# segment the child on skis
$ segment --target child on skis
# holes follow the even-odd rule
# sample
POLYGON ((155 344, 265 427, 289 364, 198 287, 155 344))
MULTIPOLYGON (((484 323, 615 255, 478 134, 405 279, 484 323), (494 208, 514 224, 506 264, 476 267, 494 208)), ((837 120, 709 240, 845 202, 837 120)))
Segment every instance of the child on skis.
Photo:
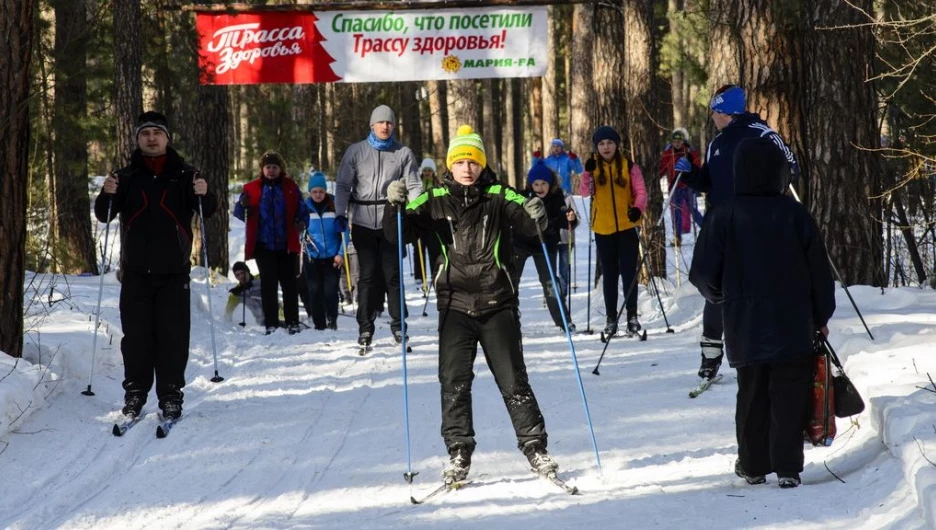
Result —
POLYGON ((776 473, 782 488, 797 487, 804 464, 803 433, 815 361, 812 344, 817 330, 828 335, 827 323, 835 310, 834 284, 826 252, 816 225, 805 207, 784 194, 791 173, 785 155, 770 137, 746 138, 737 143, 733 165, 735 194, 708 212, 697 240, 689 278, 709 303, 718 304, 724 320, 726 354, 730 366, 737 369, 738 383, 736 422, 738 453, 734 472, 751 484, 764 484, 766 474, 776 473))
MULTIPOLYGON (((518 287, 527 258, 532 257, 542 286, 548 309, 555 325, 564 330, 564 324, 559 304, 565 304, 566 287, 557 269, 557 252, 564 252, 566 248, 558 248, 560 228, 570 225, 574 228, 578 223, 573 210, 568 210, 563 191, 557 184, 555 173, 539 159, 529 171, 527 178, 528 188, 522 194, 527 197, 538 197, 543 201, 547 214, 547 227, 543 232, 543 238, 548 254, 544 255, 538 236, 527 237, 520 233, 515 234, 513 250, 513 284, 518 287), (552 264, 554 273, 559 285, 554 287, 547 263, 547 258, 552 264)), ((569 321, 569 330, 574 332, 575 326, 569 321)), ((568 307, 564 305, 565 314, 569 315, 568 307)))
MULTIPOLYGON (((625 290, 630 289, 637 273, 638 247, 639 242, 636 225, 647 205, 647 198, 642 173, 639 167, 620 152, 620 134, 610 126, 602 126, 595 130, 592 138, 596 151, 586 163, 581 182, 581 196, 591 196, 591 219, 598 259, 601 266, 606 314, 606 326, 603 334, 608 337, 617 333, 619 319, 617 302, 619 276, 625 290)), ((637 315, 637 288, 634 284, 632 292, 624 291, 627 328, 628 334, 635 334, 641 330, 637 315)))
POLYGON ((555 474, 559 465, 546 453, 547 435, 542 414, 529 383, 523 356, 517 294, 509 276, 511 232, 536 238, 537 226, 546 229, 546 209, 540 198, 525 199, 508 186, 501 184, 488 166, 482 138, 468 126, 461 126, 450 145, 446 162, 448 170, 441 178, 441 185, 424 192, 407 205, 407 185, 400 180, 389 184, 387 195, 391 207, 385 208, 383 226, 387 239, 397 240, 397 210, 404 207, 403 226, 404 237, 411 241, 421 232, 430 232, 442 242, 443 252, 438 265, 440 272, 434 280, 439 312, 439 379, 441 384, 442 434, 451 460, 443 474, 447 482, 461 481, 467 477, 475 444, 472 416, 471 385, 474 377, 473 364, 480 344, 508 410, 520 448, 535 472, 545 475, 555 474))
POLYGON ((306 200, 306 206, 309 212, 309 221, 304 244, 304 273, 306 284, 299 288, 307 290, 309 303, 310 315, 315 330, 337 329, 340 272, 343 264, 342 239, 344 234, 335 230, 335 217, 334 196, 326 192, 327 186, 325 175, 317 170, 310 177, 308 185, 309 196, 306 200))

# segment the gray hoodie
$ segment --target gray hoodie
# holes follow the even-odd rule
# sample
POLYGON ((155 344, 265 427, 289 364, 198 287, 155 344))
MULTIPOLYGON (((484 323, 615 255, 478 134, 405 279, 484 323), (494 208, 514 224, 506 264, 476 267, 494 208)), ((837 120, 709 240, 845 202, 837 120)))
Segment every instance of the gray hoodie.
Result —
POLYGON ((336 179, 335 208, 336 216, 348 216, 353 224, 376 230, 382 228, 383 212, 387 197, 386 191, 389 183, 395 180, 405 180, 407 185, 409 200, 415 199, 422 191, 422 185, 418 171, 419 165, 411 149, 394 139, 391 149, 379 151, 371 146, 366 139, 350 146, 343 156, 336 179))

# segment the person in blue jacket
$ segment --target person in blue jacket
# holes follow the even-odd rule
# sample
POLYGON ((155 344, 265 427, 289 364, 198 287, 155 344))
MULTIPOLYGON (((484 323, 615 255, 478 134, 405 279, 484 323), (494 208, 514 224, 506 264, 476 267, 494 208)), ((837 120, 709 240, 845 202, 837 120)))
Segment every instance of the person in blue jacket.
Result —
POLYGON ((334 196, 328 193, 325 175, 317 170, 310 177, 308 185, 309 196, 306 200, 309 216, 304 248, 306 288, 308 292, 309 307, 314 329, 319 330, 329 329, 336 330, 338 313, 340 272, 343 264, 342 243, 342 233, 335 228, 335 214, 334 196))
POLYGON ((828 335, 827 323, 835 311, 834 283, 828 257, 816 224, 805 207, 785 194, 790 178, 787 160, 771 138, 743 138, 734 149, 734 194, 706 215, 694 252, 689 278, 705 298, 723 311, 727 360, 737 371, 736 433, 739 453, 734 472, 751 484, 764 484, 766 474, 777 473, 779 486, 787 489, 799 485, 804 462, 803 425, 809 405, 815 358, 813 342, 817 332, 828 335))
POLYGON ((573 192, 572 174, 581 174, 584 170, 582 163, 575 152, 565 152, 564 143, 560 138, 556 138, 551 141, 550 150, 548 156, 544 159, 539 151, 534 152, 531 167, 535 166, 538 160, 543 160, 548 168, 560 176, 560 186, 563 191, 570 194, 573 192))
MULTIPOLYGON (((741 87, 734 85, 725 85, 716 92, 710 104, 714 125, 719 132, 709 145, 702 167, 694 166, 688 158, 683 157, 676 161, 675 171, 682 174, 679 180, 697 191, 706 193, 707 213, 726 200, 735 195, 735 173, 733 164, 736 146, 745 138, 765 138, 771 141, 791 167, 789 173, 793 178, 800 173, 795 158, 784 140, 755 113, 746 112, 745 92, 741 87)), ((703 312, 703 335, 700 343, 702 360, 698 375, 704 379, 713 379, 717 373, 723 358, 723 338, 724 328, 721 308, 707 301, 703 312)))

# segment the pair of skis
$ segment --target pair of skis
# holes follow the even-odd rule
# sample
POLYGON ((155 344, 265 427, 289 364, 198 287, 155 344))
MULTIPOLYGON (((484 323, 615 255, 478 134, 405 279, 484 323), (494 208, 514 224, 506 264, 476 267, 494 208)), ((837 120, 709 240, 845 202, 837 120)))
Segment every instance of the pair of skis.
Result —
MULTIPOLYGON (((112 430, 112 434, 117 437, 121 437, 144 418, 147 414, 141 414, 134 417, 128 418, 121 422, 114 425, 112 430)), ((161 418, 160 424, 156 428, 156 437, 160 439, 167 437, 169 433, 175 425, 182 418, 169 419, 161 418)))
MULTIPOLYGON (((442 484, 425 496, 420 499, 410 496, 411 503, 417 505, 422 504, 440 495, 463 488, 467 485, 472 483, 472 480, 456 481, 447 478, 442 484)), ((550 482, 560 488, 566 493, 572 495, 579 495, 578 487, 570 485, 560 478, 556 472, 552 472, 547 474, 534 473, 538 476, 550 482)))

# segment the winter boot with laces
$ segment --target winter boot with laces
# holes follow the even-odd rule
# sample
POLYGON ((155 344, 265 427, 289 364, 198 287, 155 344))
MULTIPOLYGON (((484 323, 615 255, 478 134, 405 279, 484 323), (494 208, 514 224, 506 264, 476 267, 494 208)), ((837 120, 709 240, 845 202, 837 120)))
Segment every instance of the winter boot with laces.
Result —
POLYGON ((359 333, 358 344, 363 347, 367 347, 371 345, 372 339, 372 332, 364 331, 359 333))
POLYGON ((457 482, 464 481, 467 477, 471 463, 471 451, 463 446, 457 446, 449 449, 450 459, 449 464, 443 472, 443 477, 446 482, 457 482))
POLYGON ((146 400, 146 397, 138 394, 129 394, 125 396, 125 405, 122 409, 122 413, 130 418, 134 418, 140 415, 146 400))
POLYGON ((523 451, 529 462, 533 472, 545 476, 558 472, 559 465, 550 457, 542 443, 538 441, 533 441, 525 445, 523 451))
POLYGON ((703 336, 700 344, 702 351, 702 359, 700 368, 698 372, 699 377, 710 380, 716 377, 723 358, 723 342, 720 340, 715 340, 709 339, 703 336))
POLYGON ((618 323, 614 320, 609 318, 606 322, 606 326, 604 329, 603 333, 606 338, 610 337, 616 334, 618 329, 618 323))

